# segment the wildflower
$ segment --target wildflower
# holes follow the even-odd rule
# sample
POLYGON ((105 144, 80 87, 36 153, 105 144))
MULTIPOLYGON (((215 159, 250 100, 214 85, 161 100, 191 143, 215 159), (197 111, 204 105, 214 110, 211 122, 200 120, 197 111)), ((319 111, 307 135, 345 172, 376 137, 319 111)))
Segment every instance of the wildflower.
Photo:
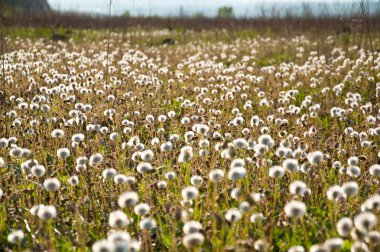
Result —
POLYGON ((191 146, 186 146, 181 148, 180 154, 178 158, 178 162, 181 163, 186 163, 190 161, 193 157, 193 151, 191 146))
POLYGON ((245 163, 244 159, 234 159, 231 163, 231 169, 236 168, 244 167, 245 163))
POLYGON ((37 212, 38 217, 44 220, 52 219, 56 218, 57 214, 57 210, 56 210, 55 206, 49 206, 40 205, 37 212))
POLYGON ((289 148, 284 147, 280 146, 280 147, 276 149, 276 155, 279 157, 287 157, 291 156, 292 152, 293 151, 289 148))
POLYGON ((14 149, 13 147, 10 151, 10 156, 13 157, 21 157, 22 155, 22 148, 16 147, 14 149))
POLYGON ((240 187, 236 187, 238 188, 234 188, 231 192, 231 197, 236 200, 240 197, 241 193, 241 191, 242 191, 240 187))
POLYGON ((184 188, 181 193, 182 197, 184 201, 189 201, 194 199, 198 196, 199 192, 198 189, 192 186, 190 186, 185 188, 184 188))
POLYGON ((159 181, 157 184, 158 189, 159 189, 163 190, 166 189, 167 185, 168 184, 164 181, 159 181))
POLYGON ((160 143, 160 142, 159 138, 156 137, 151 140, 151 145, 154 146, 155 146, 160 143))
POLYGON ((361 172, 361 169, 359 167, 355 166, 349 166, 347 169, 347 174, 352 177, 356 177, 360 176, 361 172))
POLYGON ((340 186, 336 185, 330 187, 329 188, 326 193, 329 200, 337 201, 341 201, 345 200, 346 196, 344 192, 340 186))
POLYGON ((21 242, 24 238, 25 236, 22 230, 14 230, 16 231, 12 231, 7 237, 8 241, 13 244, 17 244, 21 242))
POLYGON ((342 185, 342 189, 345 195, 346 194, 348 196, 352 196, 357 194, 359 189, 359 187, 357 183, 355 182, 347 182, 342 185))
POLYGON ((370 250, 367 245, 366 243, 359 241, 355 241, 351 246, 351 252, 369 252, 370 250))
POLYGON ((223 170, 219 169, 217 169, 210 171, 209 176, 209 177, 212 182, 217 182, 221 181, 224 176, 224 174, 223 170))
POLYGON ((347 161, 347 162, 349 166, 357 166, 359 161, 358 157, 354 156, 350 157, 347 161))
POLYGON ((140 203, 134 207, 134 210, 137 215, 144 216, 148 214, 150 210, 150 208, 148 204, 144 203, 140 203))
POLYGON ((126 184, 127 182, 127 176, 126 176, 123 174, 118 174, 116 175, 115 175, 113 179, 115 184, 126 184))
POLYGON ((253 116, 250 121, 251 128, 252 127, 256 127, 254 126, 258 127, 260 123, 260 118, 256 115, 257 116, 253 116))
POLYGON ((323 159, 323 153, 319 151, 315 151, 317 152, 312 152, 307 155, 307 158, 310 163, 310 164, 314 165, 318 165, 323 159))
POLYGON ((306 207, 305 203, 298 201, 292 200, 286 204, 284 210, 285 210, 285 214, 289 217, 302 217, 306 212, 306 207))
POLYGON ((172 150, 173 148, 173 144, 170 142, 166 142, 162 144, 161 144, 160 148, 161 152, 167 152, 172 150))
POLYGON ((189 221, 185 223, 183 227, 183 231, 185 234, 186 235, 194 233, 197 233, 201 231, 202 229, 202 224, 197 221, 189 221))
POLYGON ((120 229, 124 228, 128 225, 130 221, 128 219, 126 215, 123 211, 117 210, 112 212, 111 211, 109 218, 109 223, 110 227, 114 228, 118 228, 120 229))
POLYGON ((0 141, 0 148, 4 148, 8 147, 9 142, 8 139, 4 138, 1 138, 0 141))
POLYGON ((347 217, 343 217, 337 222, 336 226, 338 234, 343 237, 348 237, 350 234, 351 230, 353 227, 353 223, 351 219, 347 217))
POLYGON ((102 154, 98 153, 93 155, 90 158, 89 165, 93 167, 97 166, 98 165, 103 161, 103 157, 102 154))
POLYGON ((46 190, 51 192, 55 192, 56 191, 60 188, 60 183, 58 179, 56 178, 48 178, 50 179, 46 179, 43 184, 46 190))
POLYGON ((125 182, 126 185, 131 185, 135 184, 136 180, 135 177, 129 176, 127 176, 125 182))
POLYGON ((291 183, 289 187, 290 193, 296 195, 303 195, 305 192, 307 188, 307 185, 302 181, 295 181, 291 183))
POLYGON ((104 169, 102 174, 104 179, 112 179, 116 176, 116 172, 117 173, 115 169, 111 168, 106 168, 108 169, 104 169))
POLYGON ((209 150, 205 149, 200 149, 199 151, 199 155, 200 157, 204 157, 208 156, 209 152, 209 150))
POLYGON ((324 242, 324 248, 325 246, 328 250, 329 251, 339 251, 343 245, 344 241, 343 239, 339 238, 330 238, 324 242))
POLYGON ((22 163, 21 164, 21 168, 26 174, 30 174, 32 170, 33 166, 38 165, 38 161, 36 160, 30 159, 22 163))
POLYGON ((183 117, 181 120, 181 124, 185 125, 189 123, 190 123, 190 118, 186 117, 183 117))
POLYGON ((259 143, 265 145, 269 148, 273 147, 274 146, 274 142, 271 136, 267 134, 263 134, 265 135, 261 135, 258 140, 259 143))
POLYGON ((70 156, 70 150, 67 148, 61 148, 57 150, 57 155, 59 158, 63 158, 64 159, 70 156))
POLYGON ((368 148, 372 146, 372 143, 373 142, 364 140, 360 142, 360 145, 364 148, 368 148))
POLYGON ((295 246, 294 246, 290 248, 289 248, 287 252, 305 252, 305 251, 304 247, 303 247, 299 245, 295 246))
POLYGON ((151 230, 155 228, 156 228, 156 223, 153 219, 149 218, 144 218, 146 219, 141 220, 139 224, 140 229, 147 230, 151 230))
POLYGON ((242 217, 242 213, 237 209, 230 209, 226 212, 225 217, 225 219, 229 222, 235 222, 239 221, 242 217))
POLYGON ((203 234, 199 233, 191 233, 184 236, 182 241, 184 246, 189 249, 194 247, 202 245, 204 242, 204 238, 203 234))
POLYGON ((254 149, 255 155, 256 157, 260 157, 261 156, 268 151, 268 146, 260 143, 259 143, 255 145, 253 149, 254 149))
POLYGON ((376 231, 370 231, 367 236, 366 242, 367 241, 368 243, 372 243, 377 245, 380 244, 380 232, 376 231))
MULTIPOLYGON (((131 237, 129 233, 124 231, 115 230, 109 234, 107 238, 107 240, 111 242, 117 246, 120 243, 127 245, 131 242, 131 237)), ((117 250, 116 248, 116 251, 120 251, 121 250, 117 250)))
POLYGON ((369 171, 372 176, 374 176, 379 177, 380 175, 380 165, 376 164, 375 164, 371 166, 370 165, 369 171))
POLYGON ((22 148, 21 151, 21 157, 29 157, 31 153, 30 150, 22 148))
POLYGON ((254 202, 258 203, 264 200, 265 199, 265 195, 262 193, 252 193, 251 192, 250 197, 254 202))
POLYGON ((234 146, 239 149, 244 149, 248 148, 248 142, 243 138, 237 138, 239 139, 235 139, 233 142, 234 146))
POLYGON ((318 244, 314 244, 316 245, 312 245, 309 250, 309 252, 328 252, 328 250, 323 246, 325 245, 318 244))
POLYGON ((95 242, 92 246, 92 248, 93 252, 112 252, 114 251, 114 247, 113 243, 107 240, 103 239, 95 242))
POLYGON ((113 131, 110 135, 110 139, 111 141, 115 141, 120 137, 119 134, 120 133, 114 132, 113 131))
POLYGON ((263 251, 267 251, 269 247, 269 246, 268 242, 264 241, 266 240, 260 239, 256 241, 255 240, 254 246, 255 250, 262 252, 263 251))
POLYGON ((245 201, 241 202, 239 206, 239 210, 243 213, 248 212, 250 210, 251 206, 249 202, 245 201))
POLYGON ((355 226, 358 230, 366 233, 366 232, 370 231, 376 227, 377 223, 377 216, 370 212, 363 212, 365 213, 361 213, 356 216, 355 215, 354 222, 355 226))
POLYGON ((34 216, 37 216, 38 212, 39 209, 44 207, 46 205, 40 204, 38 205, 33 206, 30 210, 29 208, 29 212, 34 216))
POLYGON ((108 129, 107 127, 102 127, 101 126, 100 131, 102 134, 107 134, 109 130, 108 129))
POLYGON ((202 124, 195 124, 192 129, 194 131, 200 134, 205 135, 209 132, 210 128, 206 125, 202 124))
POLYGON ((74 176, 76 175, 72 176, 66 181, 72 186, 75 186, 79 184, 79 180, 78 176, 74 176))
POLYGON ((87 166, 86 165, 82 165, 78 164, 74 167, 76 167, 76 171, 80 173, 81 172, 85 171, 87 168, 87 166))
POLYGON ((132 252, 136 252, 140 251, 141 247, 140 246, 140 242, 135 240, 132 240, 129 245, 128 248, 129 250, 128 251, 132 252))
POLYGON ((46 173, 46 170, 44 166, 40 165, 36 164, 38 165, 33 166, 31 170, 31 173, 34 175, 32 176, 41 177, 46 173))
POLYGON ((190 181, 192 185, 198 188, 200 187, 203 181, 203 178, 197 175, 195 175, 191 177, 190 181))
POLYGON ((51 137, 56 138, 62 138, 65 134, 63 130, 59 129, 54 129, 51 134, 51 137))
POLYGON ((137 204, 138 200, 138 196, 136 192, 130 191, 126 191, 128 192, 125 192, 119 196, 118 201, 119 206, 122 208, 133 206, 137 204))
POLYGON ((285 169, 281 166, 271 166, 273 167, 269 168, 269 176, 273 178, 279 178, 283 177, 285 173, 285 169))
POLYGON ((172 180, 176 178, 176 173, 172 171, 169 171, 171 172, 167 172, 165 175, 165 178, 169 180, 172 180))
POLYGON ((76 161, 77 166, 78 165, 82 165, 82 166, 86 164, 88 162, 88 158, 84 156, 80 157, 78 157, 76 161))
POLYGON ((261 213, 255 213, 251 215, 250 220, 251 222, 255 224, 262 223, 264 220, 265 219, 263 214, 261 213))
POLYGON ((294 159, 286 159, 283 164, 283 167, 287 170, 291 171, 292 172, 297 172, 299 169, 298 161, 294 159))
POLYGON ((144 162, 140 162, 142 163, 139 163, 137 167, 137 171, 141 174, 148 172, 152 170, 153 170, 152 165, 150 163, 144 162))
POLYGON ((140 152, 140 156, 143 161, 148 162, 152 161, 154 156, 154 154, 152 150, 146 150, 142 152, 140 152))
POLYGON ((235 167, 237 168, 230 169, 229 173, 228 174, 228 178, 231 180, 238 180, 244 178, 246 174, 246 169, 242 167, 235 167))
POLYGON ((341 168, 341 163, 338 161, 334 161, 332 165, 334 167, 332 168, 339 169, 341 168))
POLYGON ((86 137, 82 134, 81 133, 73 135, 71 139, 73 141, 71 142, 76 142, 78 143, 84 140, 85 138, 86 137))

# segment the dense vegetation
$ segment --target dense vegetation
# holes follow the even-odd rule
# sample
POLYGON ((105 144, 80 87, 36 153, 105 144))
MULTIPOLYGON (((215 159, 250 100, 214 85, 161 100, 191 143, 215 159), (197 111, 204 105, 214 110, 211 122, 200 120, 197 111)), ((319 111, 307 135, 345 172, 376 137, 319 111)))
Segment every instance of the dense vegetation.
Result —
MULTIPOLYGON (((380 54, 369 47, 365 36, 312 34, 283 36, 269 32, 261 35, 253 30, 226 31, 156 30, 151 31, 137 30, 111 32, 109 40, 106 32, 90 30, 73 30, 64 41, 51 41, 49 29, 8 30, 7 47, 0 69, 2 80, 0 99, 0 250, 65 251, 226 251, 379 251, 380 238, 379 209, 379 136, 380 54)), ((379 48, 379 37, 372 33, 372 48, 379 48)))
POLYGON ((47 0, 1 0, 2 14, 5 16, 15 16, 28 14, 32 14, 32 13, 36 14, 41 15, 41 13, 49 13, 51 10, 50 6, 47 0))

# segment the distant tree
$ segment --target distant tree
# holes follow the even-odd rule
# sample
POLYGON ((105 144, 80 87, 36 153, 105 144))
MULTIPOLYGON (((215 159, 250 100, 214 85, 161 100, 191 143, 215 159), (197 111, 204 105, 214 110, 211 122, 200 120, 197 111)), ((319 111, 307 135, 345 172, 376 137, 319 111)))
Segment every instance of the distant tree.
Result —
POLYGON ((325 3, 320 3, 319 9, 319 13, 318 13, 320 17, 329 17, 330 15, 330 11, 328 5, 325 3))
POLYGON ((288 18, 292 18, 296 16, 294 12, 291 8, 287 8, 285 12, 285 17, 288 18))
POLYGON ((264 7, 262 5, 260 9, 261 14, 261 18, 264 18, 265 20, 266 16, 266 11, 264 7))
POLYGON ((15 15, 30 14, 34 13, 35 14, 39 14, 48 13, 52 10, 47 0, 0 0, 2 6, 5 14, 11 16, 15 15))
POLYGON ((187 15, 185 9, 181 6, 179 10, 179 17, 186 17, 187 15))
POLYGON ((194 18, 204 18, 205 16, 203 12, 199 11, 197 12, 196 12, 191 16, 194 18))
POLYGON ((233 17, 234 15, 233 8, 229 6, 223 6, 218 9, 218 17, 233 17))
POLYGON ((274 6, 271 11, 271 18, 280 18, 280 10, 279 10, 274 6))
POLYGON ((130 17, 131 15, 129 11, 127 10, 121 15, 124 17, 130 17))
POLYGON ((309 3, 303 3, 302 6, 303 10, 302 13, 303 17, 311 17, 313 16, 313 12, 312 8, 309 3))

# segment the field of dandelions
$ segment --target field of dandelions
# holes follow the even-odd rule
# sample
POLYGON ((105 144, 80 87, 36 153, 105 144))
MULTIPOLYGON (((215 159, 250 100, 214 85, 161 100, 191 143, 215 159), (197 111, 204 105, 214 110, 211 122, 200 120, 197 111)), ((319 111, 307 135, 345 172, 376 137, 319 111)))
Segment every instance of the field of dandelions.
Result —
POLYGON ((3 84, 0 95, 0 251, 92 251, 96 252, 149 251, 266 251, 310 252, 335 251, 380 251, 380 164, 379 150, 380 136, 380 53, 345 44, 338 36, 328 36, 318 39, 306 36, 230 36, 224 31, 217 41, 208 32, 188 32, 172 46, 160 43, 171 32, 156 31, 139 34, 140 41, 133 40, 131 34, 113 32, 109 40, 101 34, 96 38, 55 42, 44 39, 8 37, 8 48, 1 65, 3 84))

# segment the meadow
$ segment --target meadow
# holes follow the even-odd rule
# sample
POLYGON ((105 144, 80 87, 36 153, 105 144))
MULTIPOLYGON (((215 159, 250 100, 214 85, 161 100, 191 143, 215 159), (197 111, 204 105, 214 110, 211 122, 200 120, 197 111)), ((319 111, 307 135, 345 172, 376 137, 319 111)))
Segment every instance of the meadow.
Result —
POLYGON ((380 131, 380 51, 380 37, 374 31, 370 40, 362 34, 340 33, 277 33, 272 30, 261 32, 248 29, 232 31, 220 30, 163 29, 108 30, 72 30, 68 40, 52 41, 50 30, 39 28, 14 28, 6 30, 7 51, 2 58, 0 69, 2 84, 0 93, 0 251, 93 251, 97 252, 148 251, 261 251, 315 252, 330 251, 380 251, 380 194, 379 187, 380 165, 379 139, 380 131))

